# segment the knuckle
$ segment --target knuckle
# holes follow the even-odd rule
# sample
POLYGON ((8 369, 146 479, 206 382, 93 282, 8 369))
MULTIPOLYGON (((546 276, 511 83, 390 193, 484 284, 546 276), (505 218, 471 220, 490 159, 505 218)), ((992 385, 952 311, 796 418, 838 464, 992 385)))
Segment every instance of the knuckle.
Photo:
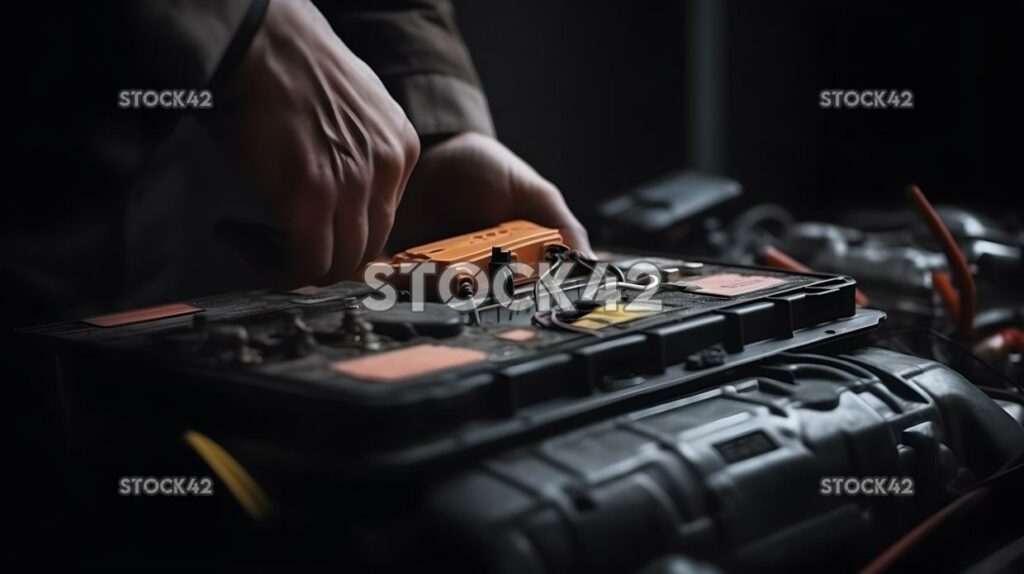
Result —
POLYGON ((297 171, 294 176, 294 185, 296 189, 300 191, 303 197, 307 197, 317 201, 321 201, 327 199, 326 192, 328 188, 324 183, 321 175, 317 170, 307 166, 297 171))
POLYGON ((409 136, 401 132, 384 138, 374 150, 374 164, 392 173, 402 173, 409 166, 415 162, 419 151, 418 141, 411 142, 409 136))
POLYGON ((341 181, 339 182, 344 192, 351 193, 365 193, 372 179, 372 174, 376 158, 371 154, 367 157, 363 155, 344 154, 340 156, 339 167, 341 181))
POLYGON ((372 208, 372 214, 376 222, 389 228, 393 225, 397 209, 397 202, 389 198, 385 197, 373 203, 372 208))
POLYGON ((401 132, 402 144, 408 166, 416 163, 419 157, 421 149, 419 136, 411 122, 405 117, 403 128, 401 132))
POLYGON ((373 150, 373 162, 376 169, 389 173, 393 173, 401 170, 404 163, 402 151, 399 145, 390 138, 383 138, 373 150))

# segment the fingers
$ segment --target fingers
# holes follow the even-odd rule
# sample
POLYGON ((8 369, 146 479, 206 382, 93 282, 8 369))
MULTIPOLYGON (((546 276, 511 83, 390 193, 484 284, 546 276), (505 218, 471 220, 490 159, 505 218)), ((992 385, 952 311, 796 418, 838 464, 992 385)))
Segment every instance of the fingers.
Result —
POLYGON ((300 284, 309 283, 324 275, 332 266, 332 256, 334 239, 332 227, 329 217, 324 217, 328 212, 314 208, 312 204, 304 205, 292 203, 285 216, 286 239, 287 247, 291 262, 288 275, 295 278, 291 281, 300 284))
POLYGON ((336 137, 331 138, 339 196, 334 219, 334 252, 331 269, 321 282, 336 281, 347 278, 365 262, 372 259, 381 251, 393 225, 396 209, 419 153, 419 138, 404 112, 388 94, 382 83, 370 68, 339 41, 334 47, 338 58, 335 74, 329 82, 333 97, 324 103, 334 111, 321 130, 336 137))
POLYGON ((395 219, 397 209, 419 156, 420 147, 419 138, 404 114, 400 109, 402 126, 393 131, 393 136, 390 141, 382 142, 375 160, 375 171, 379 171, 381 176, 375 180, 375 188, 371 193, 367 214, 369 225, 367 243, 363 259, 360 263, 364 264, 379 255, 390 235, 395 219))
POLYGON ((588 256, 592 255, 587 233, 568 207, 558 189, 507 148, 492 138, 481 134, 466 132, 437 143, 421 156, 409 183, 409 189, 399 211, 399 223, 392 238, 392 248, 402 248, 463 233, 517 219, 525 219, 550 227, 559 229, 565 241, 588 256))
POLYGON ((239 112, 231 125, 236 159, 273 209, 285 257, 280 273, 273 273, 271 279, 300 284, 333 282, 349 277, 361 264, 379 254, 393 225, 396 208, 419 154, 419 139, 406 116, 371 69, 343 44, 312 3, 273 3, 240 68, 236 91, 242 95, 239 112))
POLYGON ((580 225, 575 226, 559 227, 561 234, 568 245, 574 248, 578 251, 585 257, 589 259, 596 259, 596 254, 594 253, 589 241, 589 237, 587 231, 580 225))
POLYGON ((332 215, 337 207, 332 179, 317 170, 305 170, 292 180, 286 189, 284 184, 279 184, 279 188, 285 188, 278 195, 288 194, 277 203, 277 221, 286 234, 286 243, 290 259, 290 274, 297 283, 309 283, 324 275, 332 268, 333 247, 338 240, 335 235, 332 215))
POLYGON ((319 282, 333 282, 350 277, 360 266, 378 255, 386 241, 393 225, 396 208, 419 154, 419 140, 404 114, 396 107, 398 118, 381 118, 355 113, 345 114, 343 120, 345 136, 340 138, 333 152, 334 163, 333 168, 337 181, 338 200, 335 206, 333 224, 333 256, 330 270, 319 282), (346 142, 363 142, 359 147, 345 146, 346 142), (382 122, 395 124, 391 126, 372 125, 382 122))
MULTIPOLYGON (((324 283, 345 279, 381 251, 392 229, 397 209, 419 156, 419 139, 406 116, 371 69, 345 46, 310 3, 274 3, 241 68, 238 94, 244 94, 241 159, 277 213, 297 283, 324 283)), ((492 137, 463 133, 432 149, 436 170, 427 170, 429 177, 412 178, 424 187, 411 216, 438 233, 483 221, 522 218, 561 230, 566 243, 590 255, 590 247, 585 230, 569 209, 558 190, 492 137)))
POLYGON ((336 282, 349 276, 360 264, 364 256, 368 239, 370 224, 367 214, 368 196, 367 198, 369 182, 350 183, 352 178, 346 182, 348 188, 341 194, 334 211, 332 223, 333 229, 333 241, 331 247, 332 256, 330 268, 316 283, 324 284, 336 282))
POLYGON ((557 188, 520 160, 511 164, 509 178, 516 209, 516 216, 542 225, 559 229, 565 242, 588 258, 594 257, 587 232, 571 211, 557 188))

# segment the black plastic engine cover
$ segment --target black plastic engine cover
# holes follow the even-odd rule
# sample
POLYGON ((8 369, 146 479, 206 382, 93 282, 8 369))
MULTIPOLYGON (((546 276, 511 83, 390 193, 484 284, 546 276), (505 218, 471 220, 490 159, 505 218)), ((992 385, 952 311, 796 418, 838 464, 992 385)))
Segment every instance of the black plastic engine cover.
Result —
POLYGON ((418 563, 428 570, 491 572, 630 572, 661 560, 672 571, 673 555, 729 569, 758 571, 859 564, 928 512, 991 473, 1024 446, 1024 431, 1010 416, 958 374, 938 363, 873 347, 842 356, 782 355, 750 368, 728 384, 507 452, 441 482, 427 492, 422 508, 405 516, 424 516, 419 540, 440 563, 418 563), (823 494, 823 480, 832 477, 889 477, 913 483, 913 495, 857 496, 823 494))

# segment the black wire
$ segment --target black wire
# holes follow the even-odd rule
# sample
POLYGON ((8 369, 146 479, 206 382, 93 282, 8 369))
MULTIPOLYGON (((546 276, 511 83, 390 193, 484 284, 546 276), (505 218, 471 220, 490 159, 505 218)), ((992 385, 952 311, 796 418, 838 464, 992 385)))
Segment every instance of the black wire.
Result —
POLYGON ((587 269, 592 272, 596 271, 595 267, 589 262, 584 258, 579 256, 575 259, 587 269))
POLYGON ((761 204, 752 207, 739 215, 728 227, 726 232, 730 240, 731 247, 725 251, 726 258, 731 261, 739 261, 750 250, 752 245, 770 243, 773 239, 777 240, 780 236, 769 229, 761 227, 766 222, 775 222, 779 231, 784 235, 786 230, 795 223, 795 219, 786 209, 774 204, 761 204))
POLYGON ((626 282, 626 278, 624 272, 616 265, 609 262, 607 268, 615 274, 618 281, 624 283, 626 282))
POLYGON ((993 482, 1015 472, 1019 471, 1024 467, 1024 463, 1018 463, 1000 470, 986 478, 974 484, 969 490, 976 490, 980 488, 989 486, 993 482))
MULTIPOLYGON (((622 282, 626 282, 625 274, 619 267, 612 263, 606 261, 607 270, 612 272, 616 277, 617 281, 622 282)), ((589 270, 592 272, 596 271, 595 265, 601 261, 595 260, 589 260, 581 255, 577 252, 573 252, 576 256, 577 261, 584 265, 589 270)))
POLYGON ((931 336, 943 341, 963 354, 980 364, 996 376, 1008 382, 1019 390, 1024 394, 1024 384, 1009 376, 992 365, 992 364, 978 356, 971 350, 961 344, 950 337, 930 328, 927 332, 931 336))
MULTIPOLYGON (((560 329, 596 337, 604 337, 603 333, 596 330, 581 328, 561 320, 558 316, 558 310, 554 309, 546 313, 536 312, 533 316, 533 321, 543 326, 541 317, 545 317, 550 325, 560 329)), ((555 261, 542 276, 534 283, 533 296, 535 304, 539 307, 539 287, 544 277, 557 270, 560 265, 566 260, 562 259, 566 254, 554 253, 555 261)), ((616 278, 617 283, 624 287, 645 290, 649 286, 634 285, 627 282, 624 272, 617 266, 611 262, 603 261, 611 272, 616 278)), ((603 262, 596 260, 590 260, 582 255, 577 251, 570 251, 567 255, 592 272, 596 271, 595 265, 603 262)))
MULTIPOLYGON (((543 326, 544 324, 540 317, 545 317, 550 325, 563 330, 579 333, 596 337, 602 337, 603 335, 596 331, 575 326, 565 322, 558 318, 557 309, 554 309, 545 313, 539 312, 535 312, 532 318, 533 322, 543 326)), ((542 274, 538 278, 533 287, 533 295, 535 306, 539 307, 539 288, 544 278, 557 270, 565 260, 562 253, 553 253, 554 261, 550 267, 542 274)), ((583 257, 577 256, 576 259, 585 265, 584 266, 593 271, 594 267, 587 262, 583 257)), ((571 254, 577 254, 577 252, 571 252, 571 254)))
MULTIPOLYGON (((460 284, 459 292, 460 296, 465 297, 472 298, 474 294, 471 284, 467 282, 460 284)), ((481 326, 481 318, 475 302, 475 300, 472 305, 472 310, 473 326, 481 326)))
POLYGON ((543 279, 559 268, 563 261, 561 257, 556 255, 554 261, 545 272, 538 276, 538 278, 535 282, 533 288, 533 298, 535 307, 539 308, 540 301, 539 296, 539 289, 543 279))
POLYGON ((884 340, 896 338, 903 334, 916 333, 925 334, 940 340, 944 342, 951 347, 980 364, 997 377, 1008 382, 1012 386, 1024 393, 1024 384, 1004 373, 969 349, 950 337, 933 329, 917 328, 891 332, 886 337, 882 337, 878 340, 884 340))
POLYGON ((1024 406, 1024 395, 1013 392, 1005 389, 983 386, 977 387, 992 398, 995 398, 1014 402, 1020 405, 1024 406))

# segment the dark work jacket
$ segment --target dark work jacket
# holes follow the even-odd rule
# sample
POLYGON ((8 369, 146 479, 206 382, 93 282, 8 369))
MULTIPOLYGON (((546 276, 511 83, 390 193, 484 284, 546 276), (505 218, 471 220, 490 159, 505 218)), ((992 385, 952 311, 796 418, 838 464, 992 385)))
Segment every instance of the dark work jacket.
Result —
MULTIPOLYGON (((230 78, 261 23, 267 0, 127 0, 101 3, 71 3, 59 12, 47 3, 18 7, 16 16, 7 20, 16 30, 19 67, 11 75, 18 79, 13 109, 16 153, 0 240, 0 277, 4 298, 3 328, 81 316, 256 285, 257 279, 211 231, 219 217, 258 218, 259 208, 246 205, 250 190, 233 175, 202 128, 202 111, 118 108, 118 91, 129 89, 211 89, 215 110, 233 104, 218 98, 218 85, 230 78)), ((493 134, 488 107, 468 53, 458 33, 451 4, 445 0, 365 1, 322 0, 316 3, 343 42, 374 69, 423 138, 469 131, 493 134)))

